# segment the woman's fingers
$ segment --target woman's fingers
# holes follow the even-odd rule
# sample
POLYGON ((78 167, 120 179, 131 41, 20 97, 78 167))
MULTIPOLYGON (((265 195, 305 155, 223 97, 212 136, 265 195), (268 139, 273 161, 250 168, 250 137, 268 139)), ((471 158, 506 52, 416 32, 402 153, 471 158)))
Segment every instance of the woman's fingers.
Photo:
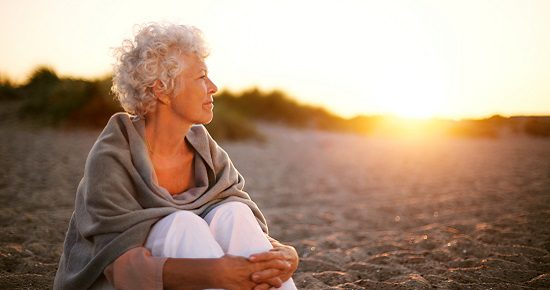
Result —
POLYGON ((269 279, 265 282, 262 282, 253 288, 255 289, 253 290, 268 289, 273 288, 271 287, 277 288, 281 287, 283 283, 281 279, 277 277, 269 279))
POLYGON ((287 259, 285 253, 277 250, 271 250, 273 251, 264 252, 255 254, 250 256, 249 259, 250 261, 255 262, 266 261, 274 259, 287 259))
POLYGON ((252 281, 258 283, 269 280, 270 279, 276 277, 282 273, 282 271, 278 269, 274 269, 270 268, 262 271, 256 272, 252 275, 252 281))
POLYGON ((282 272, 286 272, 290 269, 291 265, 290 263, 284 260, 277 259, 273 259, 273 260, 264 261, 255 263, 251 263, 253 264, 255 269, 254 273, 257 273, 265 270, 272 269, 278 270, 282 272))
POLYGON ((298 254, 294 247, 288 246, 280 246, 275 249, 275 250, 280 252, 282 256, 284 256, 287 261, 291 263, 293 273, 296 270, 298 266, 299 260, 298 254))
POLYGON ((261 283, 263 284, 256 285, 254 288, 254 290, 269 290, 272 286, 270 284, 266 283, 261 283))
POLYGON ((251 276, 251 280, 256 283, 267 283, 276 288, 280 287, 284 281, 288 279, 287 275, 290 271, 291 266, 288 262, 278 259, 270 260, 266 262, 258 262, 257 265, 261 267, 259 271, 254 272, 251 276))
POLYGON ((251 276, 251 280, 256 283, 267 283, 273 287, 280 287, 279 282, 282 286, 282 282, 288 280, 296 269, 298 264, 299 259, 296 251, 293 247, 287 246, 279 246, 269 251, 255 254, 250 256, 248 260, 257 266, 257 271, 251 276))
POLYGON ((272 278, 267 281, 269 285, 270 284, 273 287, 278 288, 282 286, 283 282, 279 277, 276 277, 272 278))
POLYGON ((254 287, 254 290, 268 290, 273 287, 276 288, 277 288, 281 287, 283 283, 281 279, 279 278, 271 278, 273 279, 269 279, 267 283, 261 283, 254 287))

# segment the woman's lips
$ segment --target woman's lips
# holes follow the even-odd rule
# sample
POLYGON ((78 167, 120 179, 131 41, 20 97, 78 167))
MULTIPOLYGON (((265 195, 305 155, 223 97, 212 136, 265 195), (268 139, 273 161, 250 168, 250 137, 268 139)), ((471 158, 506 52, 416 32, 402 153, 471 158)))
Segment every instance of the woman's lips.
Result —
POLYGON ((214 105, 212 101, 208 102, 207 102, 202 105, 205 106, 206 106, 211 109, 215 106, 214 105))

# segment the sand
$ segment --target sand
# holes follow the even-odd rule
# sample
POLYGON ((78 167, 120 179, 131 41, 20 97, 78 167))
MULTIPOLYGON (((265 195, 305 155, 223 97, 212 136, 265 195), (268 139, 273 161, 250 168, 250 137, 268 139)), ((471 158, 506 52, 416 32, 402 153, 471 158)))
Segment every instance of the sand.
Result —
MULTIPOLYGON (((301 259, 300 267, 293 277, 299 289, 527 289, 550 288, 550 140, 526 138, 476 139, 402 140, 292 129, 264 124, 259 125, 268 138, 268 142, 221 142, 247 181, 246 188, 266 215, 272 236, 296 247, 301 259)), ((75 189, 81 177, 86 156, 99 132, 95 130, 62 130, 35 128, 17 121, 8 105, 4 105, 0 116, 0 222, 2 226, 0 237, 0 289, 50 289, 52 285, 68 220, 73 209, 75 189)))

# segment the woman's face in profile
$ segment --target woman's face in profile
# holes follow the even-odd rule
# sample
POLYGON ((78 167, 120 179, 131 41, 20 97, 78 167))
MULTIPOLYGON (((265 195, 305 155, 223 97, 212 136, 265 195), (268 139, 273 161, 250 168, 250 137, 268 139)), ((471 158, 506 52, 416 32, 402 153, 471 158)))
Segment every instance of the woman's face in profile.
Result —
POLYGON ((194 124, 206 124, 212 121, 213 115, 213 95, 218 89, 214 83, 209 79, 207 67, 203 60, 195 55, 181 55, 181 61, 185 64, 185 68, 175 80, 175 87, 171 101, 172 112, 184 121, 194 124))

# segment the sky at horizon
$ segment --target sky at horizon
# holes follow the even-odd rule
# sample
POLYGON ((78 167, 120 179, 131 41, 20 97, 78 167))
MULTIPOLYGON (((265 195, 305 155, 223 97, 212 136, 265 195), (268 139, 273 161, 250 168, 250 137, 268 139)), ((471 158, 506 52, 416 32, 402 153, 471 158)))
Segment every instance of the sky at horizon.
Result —
POLYGON ((335 1, 242 0, 158 1, 103 0, 91 1, 57 0, 0 0, 0 73, 21 82, 37 65, 49 65, 62 75, 92 78, 109 74, 113 62, 112 49, 134 35, 135 25, 153 21, 166 21, 197 26, 203 31, 212 51, 207 61, 212 78, 219 87, 236 91, 255 86, 265 89, 281 89, 301 102, 319 105, 344 116, 360 114, 392 114, 405 117, 473 118, 495 115, 550 115, 550 1, 487 0, 437 1, 420 0, 370 1, 351 0, 335 1))

